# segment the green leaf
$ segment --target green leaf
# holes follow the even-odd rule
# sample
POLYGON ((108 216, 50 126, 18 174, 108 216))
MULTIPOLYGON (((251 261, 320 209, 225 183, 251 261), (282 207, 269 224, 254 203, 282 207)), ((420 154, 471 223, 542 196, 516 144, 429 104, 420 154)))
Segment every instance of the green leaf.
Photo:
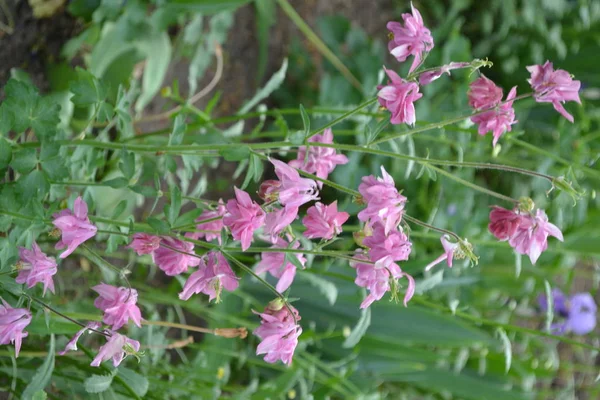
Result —
POLYGON ((219 150, 219 154, 227 161, 240 161, 248 159, 250 154, 250 150, 248 146, 246 146, 239 144, 241 145, 226 149, 219 150))
POLYGON ((42 168, 52 180, 58 180, 63 179, 69 176, 69 172, 65 164, 64 158, 60 156, 60 147, 58 144, 51 142, 43 142, 40 154, 40 161, 42 168))
POLYGON ((129 182, 126 178, 120 177, 112 179, 105 181, 102 182, 102 183, 112 188, 117 189, 122 188, 127 186, 129 182))
POLYGON ((32 397, 32 400, 46 400, 47 398, 47 394, 45 391, 41 390, 36 392, 35 392, 32 397))
MULTIPOLYGON (((310 283, 310 285, 318 289, 319 292, 324 295, 330 305, 334 305, 337 299, 338 293, 337 286, 331 282, 325 279, 318 275, 309 273, 305 273, 300 275, 302 280, 305 280, 310 283)), ((294 263, 292 259, 296 259, 298 261, 295 267, 303 268, 298 259, 294 254, 290 253, 286 253, 290 262, 294 263)))
POLYGON ((503 349, 505 357, 505 373, 507 373, 510 369, 512 361, 512 346, 509 338, 505 331, 501 328, 497 328, 496 332, 499 336, 503 344, 503 349))
POLYGON ((69 86, 69 90, 73 95, 70 100, 77 106, 83 106, 94 105, 105 99, 106 95, 105 91, 101 84, 98 80, 92 73, 77 66, 76 71, 77 79, 72 81, 69 86))
POLYGON ((170 194, 171 200, 171 204, 165 207, 165 213, 168 221, 171 226, 173 226, 179 215, 181 208, 181 192, 179 188, 174 185, 171 189, 170 194))
POLYGON ((554 298, 552 294, 552 290, 550 285, 548 281, 544 280, 545 291, 546 301, 546 313, 545 328, 546 332, 550 333, 551 331, 552 322, 554 318, 554 298))
POLYGON ((145 197, 156 197, 157 195, 157 191, 155 188, 147 186, 139 185, 133 185, 129 187, 129 188, 136 193, 140 194, 145 197))
POLYGON ((121 366, 118 370, 118 375, 139 397, 143 398, 147 394, 149 386, 149 382, 148 379, 132 370, 121 366))
POLYGON ((50 345, 48 349, 48 354, 43 364, 39 367, 22 394, 22 399, 32 399, 35 393, 43 390, 50 382, 55 364, 55 338, 53 333, 50 338, 50 345))
POLYGON ((119 167, 125 177, 129 180, 134 176, 135 172, 135 154, 131 152, 128 152, 124 147, 121 153, 121 160, 119 164, 119 167))
POLYGON ((170 231, 170 225, 166 222, 162 220, 160 220, 154 217, 148 217, 146 221, 157 233, 162 234, 169 233, 170 231))
POLYGON ((281 67, 269 80, 264 87, 259 90, 252 99, 247 102, 240 110, 237 114, 243 114, 249 111, 261 101, 266 98, 280 86, 283 82, 285 78, 288 64, 287 57, 283 62, 281 67))
POLYGON ((6 101, 0 104, 0 134, 6 135, 11 129, 13 125, 13 118, 12 114, 9 110, 9 107, 5 104, 6 101))
POLYGON ((175 226, 182 226, 192 224, 199 217, 203 210, 201 208, 197 208, 190 211, 189 211, 178 217, 174 225, 175 226))
POLYGON ((116 369, 109 375, 93 375, 84 380, 84 387, 87 393, 100 393, 105 391, 111 386, 113 379, 116 374, 118 370, 116 369))
POLYGON ((251 152, 250 157, 248 170, 244 181, 241 188, 243 190, 246 188, 252 179, 258 183, 261 179, 262 175, 264 171, 264 166, 262 160, 255 154, 251 152))
POLYGON ((39 96, 36 89, 32 86, 23 82, 14 79, 10 79, 4 88, 5 98, 3 105, 3 114, 11 114, 11 127, 7 131, 11 129, 18 133, 26 130, 29 126, 29 116, 32 112, 39 96))
POLYGON ((305 132, 299 131, 293 132, 295 133, 290 134, 288 139, 292 144, 296 145, 300 145, 304 143, 306 136, 305 132))
POLYGON ((186 130, 185 117, 181 114, 176 116, 174 122, 173 129, 169 137, 168 145, 178 145, 182 143, 184 135, 186 130))
POLYGON ((366 307, 361 310, 361 315, 356 325, 352 330, 350 334, 343 343, 341 347, 347 348, 351 348, 357 345, 366 332, 371 323, 371 314, 370 307, 366 307))
POLYGON ((265 72, 268 58, 269 31, 276 21, 276 3, 272 0, 255 0, 254 5, 256 9, 256 26, 259 51, 257 73, 257 82, 261 81, 265 72))
POLYGON ((195 13, 208 14, 214 14, 226 11, 232 11, 250 1, 251 0, 217 0, 219 1, 211 0, 172 0, 165 4, 164 7, 182 11, 190 11, 195 13))
POLYGON ((299 107, 300 109, 300 114, 302 119, 304 130, 304 136, 306 139, 310 133, 310 118, 303 105, 301 103, 299 107))
POLYGON ((50 191, 50 184, 47 179, 45 174, 41 171, 35 170, 18 180, 17 185, 17 190, 24 202, 26 202, 30 199, 41 199, 50 191))
POLYGON ((172 48, 169 36, 167 32, 162 32, 153 35, 139 45, 139 50, 147 56, 142 81, 142 93, 138 99, 135 106, 136 113, 142 111, 147 104, 152 100, 161 87, 171 59, 172 48))
POLYGON ((434 288, 443 282, 444 270, 439 270, 431 276, 419 281, 416 283, 415 292, 417 294, 422 294, 434 288))
POLYGON ((5 139, 1 137, 0 138, 0 171, 1 171, 7 168, 11 161, 12 157, 12 148, 9 142, 5 139))
POLYGON ((47 138, 55 134, 57 125, 60 123, 60 111, 61 107, 55 103, 53 99, 49 97, 42 98, 39 98, 29 118, 31 127, 39 139, 47 138))
POLYGON ((121 200, 116 207, 112 215, 112 218, 113 220, 118 218, 123 212, 127 206, 128 205, 128 201, 125 199, 123 200, 121 200))
POLYGON ((38 162, 36 150, 33 148, 24 148, 18 150, 13 153, 12 160, 9 165, 18 173, 24 174, 32 170, 36 166, 38 162))

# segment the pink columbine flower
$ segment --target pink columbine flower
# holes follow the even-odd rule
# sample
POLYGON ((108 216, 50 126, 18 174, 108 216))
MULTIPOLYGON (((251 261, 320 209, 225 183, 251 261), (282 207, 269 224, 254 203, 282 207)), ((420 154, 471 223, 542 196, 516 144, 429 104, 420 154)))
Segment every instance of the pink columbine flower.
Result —
POLYGON ((486 109, 494 107, 501 102, 503 94, 502 88, 498 87, 495 83, 483 75, 482 75, 470 84, 468 95, 468 100, 469 104, 473 109, 478 110, 486 109))
POLYGON ((53 294, 55 290, 52 277, 57 273, 57 264, 54 258, 49 257, 43 253, 35 241, 32 244, 32 251, 22 247, 19 248, 20 264, 20 269, 16 281, 18 284, 26 283, 27 287, 31 288, 37 283, 43 283, 43 296, 48 288, 53 294))
POLYGON ((295 322, 301 319, 298 312, 294 307, 290 305, 293 315, 290 312, 287 307, 279 302, 274 301, 269 304, 263 313, 257 313, 261 318, 261 325, 252 333, 261 339, 261 343, 257 347, 256 355, 265 354, 264 360, 269 363, 274 363, 280 360, 285 364, 290 365, 292 360, 295 349, 298 343, 298 338, 302 332, 302 328, 295 322))
POLYGON ((77 351, 77 343, 80 337, 87 331, 91 329, 97 330, 101 327, 101 323, 97 322, 89 322, 85 327, 78 331, 68 343, 63 351, 58 352, 59 355, 65 355, 69 351, 77 351))
POLYGON ((368 204, 366 208, 359 212, 358 217, 360 221, 366 222, 370 225, 379 222, 384 224, 386 233, 395 228, 400 223, 407 198, 400 194, 396 188, 394 180, 381 165, 382 178, 377 178, 372 175, 362 178, 362 182, 359 186, 359 191, 364 200, 368 204))
POLYGON ((100 347, 99 352, 93 360, 90 365, 96 367, 100 366, 101 362, 106 361, 112 358, 114 367, 118 367, 125 357, 125 356, 139 351, 140 343, 137 341, 115 332, 111 332, 111 335, 108 339, 107 343, 100 347))
POLYGON ((355 282, 358 286, 366 288, 369 292, 368 296, 361 302, 360 308, 367 308, 374 302, 380 300, 386 293, 391 290, 391 282, 395 287, 395 282, 402 277, 406 277, 408 281, 408 286, 403 301, 405 307, 414 294, 415 290, 415 282, 412 276, 402 271, 396 263, 391 263, 386 267, 378 266, 375 264, 359 261, 361 260, 368 261, 368 257, 362 253, 358 253, 353 257, 357 260, 350 262, 350 266, 356 269, 357 275, 355 282))
POLYGON ((444 234, 440 240, 444 249, 444 253, 425 267, 425 271, 428 271, 436 265, 440 263, 445 260, 446 260, 448 266, 451 268, 453 263, 454 253, 458 250, 460 246, 460 242, 451 243, 449 235, 444 234))
POLYGON ((298 214, 298 207, 291 207, 287 206, 280 209, 276 209, 266 214, 264 232, 269 235, 270 240, 272 243, 276 243, 279 235, 295 220, 298 214))
POLYGON ((55 214, 53 224, 61 231, 62 235, 61 239, 54 247, 57 249, 68 248, 58 257, 65 258, 73 252, 82 243, 95 236, 97 229, 90 221, 88 217, 88 208, 86 203, 81 197, 77 197, 74 203, 73 213, 69 210, 63 210, 59 213, 55 214))
POLYGON ((13 308, 2 298, 2 305, 0 305, 0 344, 5 344, 14 343, 15 347, 15 357, 18 357, 20 350, 23 338, 28 336, 28 333, 23 331, 30 323, 32 319, 32 314, 27 308, 13 308))
POLYGON ((202 261, 198 270, 191 275, 186 282, 182 291, 179 295, 180 300, 187 300, 194 294, 203 293, 209 296, 209 301, 215 299, 218 303, 220 300, 220 294, 223 288, 228 291, 234 291, 238 286, 238 280, 224 256, 218 252, 209 252, 206 257, 208 259, 206 264, 202 261))
POLYGON ((500 241, 507 241, 516 233, 517 228, 526 217, 521 214, 518 209, 512 210, 508 210, 498 206, 493 206, 492 210, 490 213, 490 222, 488 226, 489 231, 500 241))
POLYGON ((535 215, 528 215, 520 221, 513 235, 509 240, 509 244, 514 248, 517 253, 528 255, 533 265, 542 253, 547 249, 547 240, 548 236, 555 236, 559 241, 564 241, 562 233, 558 227, 548 221, 546 213, 542 210, 538 209, 535 215))
POLYGON ((468 62, 452 62, 436 69, 429 71, 424 72, 419 75, 419 85, 423 86, 427 85, 441 77, 444 73, 450 76, 450 71, 455 69, 466 68, 472 65, 468 62))
MULTIPOLYGON (((335 148, 314 146, 310 146, 307 153, 306 145, 298 148, 297 160, 291 160, 288 164, 293 167, 315 175, 320 178, 327 179, 328 175, 334 170, 337 165, 342 165, 348 163, 348 158, 342 154, 337 154, 335 148)), ((331 129, 327 127, 322 134, 316 135, 307 140, 311 143, 316 143, 333 144, 333 134, 331 129)), ((323 183, 317 180, 317 185, 321 188, 323 183)))
POLYGON ((416 120, 415 108, 413 103, 422 97, 417 83, 406 81, 399 77, 397 73, 392 70, 383 68, 390 79, 389 85, 378 85, 378 100, 381 106, 384 107, 391 112, 390 123, 397 124, 405 123, 411 126, 415 124, 416 120))
POLYGON ((307 210, 307 215, 303 218, 302 222, 307 229, 304 233, 304 236, 310 239, 319 238, 329 240, 342 232, 342 225, 349 219, 349 214, 345 212, 338 212, 337 207, 337 201, 334 201, 332 204, 328 205, 318 202, 307 210))
POLYGON ((153 261, 167 276, 175 276, 187 271, 189 267, 194 267, 199 265, 199 258, 194 256, 194 245, 195 244, 170 237, 161 237, 161 246, 152 253, 153 261), (179 251, 176 251, 168 247, 170 247, 179 251))
POLYGON ((316 181, 305 178, 301 178, 297 170, 281 161, 274 159, 269 159, 275 168, 275 172, 281 183, 279 190, 279 195, 278 200, 282 205, 290 207, 299 207, 308 202, 314 200, 318 200, 318 191, 316 181))
POLYGON ((369 248, 368 254, 371 261, 375 263, 376 267, 388 267, 396 261, 404 261, 408 260, 411 250, 412 243, 408 239, 406 235, 401 230, 392 230, 386 234, 383 224, 374 224, 372 235, 364 238, 363 243, 365 247, 369 248))
POLYGON ((192 235, 194 239, 205 238, 207 242, 217 239, 219 244, 221 244, 221 231, 224 227, 223 218, 227 211, 224 203, 220 198, 216 210, 204 210, 200 216, 196 220, 197 224, 196 229, 202 232, 196 232, 192 235), (209 222, 203 222, 201 221, 208 221, 209 222))
POLYGON ((232 235, 235 240, 240 240, 243 251, 247 250, 253 240, 253 233, 258 229, 264 225, 265 219, 265 213, 259 205, 251 200, 250 196, 246 192, 234 187, 236 199, 230 199, 227 203, 226 207, 227 211, 223 219, 223 223, 231 230, 232 235))
POLYGON ((264 180, 259 187, 258 194, 259 197, 266 202, 276 201, 278 198, 279 191, 282 183, 278 180, 264 180))
POLYGON ((512 129, 511 126, 516 123, 514 110, 512 106, 513 104, 513 100, 516 96, 516 85, 510 91, 504 103, 492 110, 471 117, 472 122, 478 125, 478 134, 482 136, 491 131, 493 135, 493 146, 496 146, 497 143, 502 134, 512 129))
POLYGON ((145 233, 135 233, 132 238, 131 243, 127 246, 135 251, 139 255, 150 254, 159 248, 160 242, 161 241, 160 237, 152 235, 145 233))
MULTIPOLYGON (((273 276, 279 279, 276 286, 276 290, 281 293, 288 289, 294 280, 296 272, 296 266, 292 263, 286 260, 286 253, 280 252, 263 252, 261 255, 261 260, 258 265, 255 272, 259 274, 269 271, 268 272, 273 276)), ((288 242, 281 238, 278 238, 276 245, 271 248, 286 248, 289 246, 288 242)), ((306 260, 302 253, 296 253, 292 256, 296 256, 300 263, 304 266, 306 260)), ((300 245, 299 241, 295 241, 290 248, 297 249, 300 245)))
POLYGON ((434 46, 433 39, 430 30, 424 26, 422 17, 418 10, 411 3, 412 15, 407 13, 402 14, 404 26, 401 23, 392 21, 388 22, 387 29, 391 31, 388 46, 390 53, 400 62, 404 62, 410 55, 415 56, 409 72, 411 72, 420 65, 423 59, 423 52, 429 52, 434 46))
POLYGON ((551 102, 556 110, 570 122, 574 122, 573 116, 566 111, 562 104, 566 101, 574 101, 581 104, 578 92, 582 83, 577 80, 573 80, 571 75, 566 70, 554 70, 551 62, 547 61, 542 65, 536 65, 528 66, 527 69, 531 74, 531 79, 527 79, 535 92, 534 96, 537 102, 551 102))
POLYGON ((137 290, 123 287, 118 287, 102 283, 93 287, 92 290, 96 291, 99 295, 93 305, 104 312, 103 322, 108 325, 112 325, 112 330, 117 330, 128 323, 129 320, 132 320, 136 326, 141 327, 141 312, 139 308, 136 304, 138 295, 137 290))

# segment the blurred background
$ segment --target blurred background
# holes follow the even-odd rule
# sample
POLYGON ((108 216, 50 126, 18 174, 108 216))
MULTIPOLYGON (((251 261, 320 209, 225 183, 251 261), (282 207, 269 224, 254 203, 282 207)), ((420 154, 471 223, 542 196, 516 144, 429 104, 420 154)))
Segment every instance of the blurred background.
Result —
MULTIPOLYGON (((570 196, 550 191, 549 182, 497 171, 447 168, 454 175, 515 198, 530 196, 565 233, 565 244, 550 238, 549 247, 535 266, 487 233, 489 208, 496 200, 410 162, 350 152, 348 165, 338 167, 329 179, 355 189, 363 176, 377 172, 383 164, 408 199, 409 214, 470 239, 480 260, 476 267, 458 261, 452 269, 441 266, 424 275, 421 269, 442 252, 438 233, 415 228, 411 233, 414 252, 402 268, 417 277, 419 290, 407 309, 385 298, 365 313, 358 309, 363 293, 353 282, 356 273, 344 261, 309 259, 310 268, 299 273, 290 294, 302 317, 303 332, 292 367, 266 363, 254 354, 257 339, 233 340, 158 329, 130 330, 131 336, 150 346, 139 365, 131 360, 126 367, 147 378, 146 398, 250 398, 475 399, 600 399, 598 351, 535 335, 545 329, 545 314, 539 311, 536 298, 545 291, 545 282, 570 294, 589 291, 596 299, 600 275, 600 205, 596 194, 600 181, 600 77, 597 64, 600 47, 600 0, 541 0, 443 1, 414 1, 436 42, 426 67, 486 57, 495 64, 480 71, 507 91, 516 85, 520 94, 528 91, 526 66, 550 61, 582 82, 582 106, 567 104, 576 121, 572 125, 550 107, 526 98, 515 105, 518 122, 493 150, 490 136, 480 137, 471 125, 463 123, 394 140, 382 146, 384 150, 437 159, 503 163, 566 178, 585 194, 575 204, 570 196), (157 347, 175 339, 194 336, 194 343, 175 351, 157 347)), ((86 67, 104 83, 114 104, 121 100, 118 87, 137 87, 144 97, 140 124, 117 126, 131 137, 171 127, 168 119, 143 118, 173 107, 168 93, 195 94, 221 74, 215 88, 195 105, 213 119, 215 128, 190 120, 184 143, 207 143, 216 129, 234 140, 276 140, 303 127, 298 105, 308 109, 312 128, 321 126, 374 95, 383 78, 382 65, 406 75, 408 65, 400 65, 388 54, 386 23, 410 11, 410 2, 395 0, 183 0, 165 1, 73 0, 0 0, 0 87, 11 77, 33 82, 43 93, 68 102, 68 83, 77 79, 76 66, 86 67), (257 107, 270 112, 267 118, 250 118, 243 124, 228 122, 226 117, 240 112, 262 87, 271 95, 257 107), (302 20, 350 72, 343 73, 328 59, 318 41, 297 26, 302 20), (139 82, 142 68, 153 71, 153 82, 139 82), (298 15, 291 18, 282 3, 291 5, 298 15)), ((184 303, 176 298, 183 281, 158 275, 149 260, 142 259, 131 274, 132 285, 138 288, 144 316, 215 327, 259 324, 251 309, 261 310, 272 295, 247 275, 238 291, 224 294, 222 303, 209 305, 199 295, 184 303)), ((166 171, 189 197, 228 198, 244 178, 235 163, 186 157, 182 161, 145 159, 140 184, 153 182, 155 173, 166 171)), ((418 126, 468 113, 466 93, 473 76, 461 69, 423 88, 424 97, 416 103, 418 126)), ((127 395, 117 384, 103 394, 87 394, 83 382, 94 370, 77 357, 59 357, 52 385, 56 398, 119 398, 127 395)), ((59 284, 64 310, 93 313, 92 298, 85 288, 102 277, 83 257, 72 269, 72 275, 59 284)), ((143 219, 154 205, 128 189, 89 188, 97 211, 109 214, 121 200, 128 199, 127 211, 143 219)), ((375 108, 334 126, 335 142, 361 145, 387 114, 375 108)), ((105 248, 108 259, 124 265, 133 260, 112 237, 105 248)), ((88 119, 90 109, 71 107, 63 117, 72 130, 88 119)), ((341 209, 355 214, 360 208, 333 190, 322 191, 323 203, 338 200, 341 209)), ((24 355, 18 366, 32 376, 41 359, 24 355)), ((600 347, 596 331, 573 340, 600 347)), ((334 247, 345 250, 356 247, 348 232, 334 247)), ((1 359, 0 374, 12 378, 10 359, 1 359)), ((142 137, 143 143, 167 143, 159 134, 142 137)), ((83 159, 72 167, 92 170, 92 159, 83 159)), ((57 322, 57 330, 68 335, 77 328, 57 322)), ((32 334, 25 346, 30 350, 43 341, 32 334)), ((388 126, 382 134, 408 130, 405 126, 388 126)), ((244 254, 243 261, 253 267, 259 259, 244 254)), ((64 188, 51 193, 60 199, 71 193, 64 188)), ((42 322, 32 333, 45 334, 42 322)), ((280 152, 282 160, 296 156, 280 152)), ((350 219, 349 232, 358 221, 350 219)))

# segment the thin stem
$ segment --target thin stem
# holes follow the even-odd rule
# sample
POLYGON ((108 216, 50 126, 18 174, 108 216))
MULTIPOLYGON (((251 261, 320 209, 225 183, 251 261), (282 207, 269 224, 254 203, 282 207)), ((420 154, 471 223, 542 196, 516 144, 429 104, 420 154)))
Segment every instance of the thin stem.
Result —
POLYGON ((445 234, 449 235, 460 241, 461 239, 458 235, 453 232, 440 228, 434 226, 426 223, 408 215, 406 212, 403 216, 404 219, 414 224, 422 226, 428 229, 436 231, 445 234))
POLYGON ((374 104, 378 101, 377 97, 371 99, 366 101, 358 106, 354 109, 347 112, 342 115, 324 126, 310 133, 307 138, 310 138, 322 132, 326 129, 331 127, 344 120, 357 113, 363 109, 370 106, 374 104))
POLYGON ((247 331, 245 327, 237 328, 219 328, 211 329, 166 321, 155 321, 141 320, 142 325, 147 325, 167 327, 197 332, 210 334, 230 338, 239 337, 243 339, 247 336, 247 331))

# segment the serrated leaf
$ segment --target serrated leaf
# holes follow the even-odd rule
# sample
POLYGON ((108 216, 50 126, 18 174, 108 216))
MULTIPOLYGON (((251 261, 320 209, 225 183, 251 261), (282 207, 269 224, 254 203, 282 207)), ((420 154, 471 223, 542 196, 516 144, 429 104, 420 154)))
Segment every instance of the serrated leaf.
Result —
POLYGON ((112 188, 117 189, 122 188, 127 186, 129 182, 126 178, 121 177, 117 177, 119 178, 116 178, 101 182, 103 183, 103 184, 112 188))
POLYGON ((342 347, 347 348, 351 348, 358 344, 361 339, 366 333, 371 323, 371 312, 370 307, 366 307, 361 310, 360 318, 348 337, 345 340, 342 345, 342 347))
POLYGON ((148 379, 132 370, 121 366, 118 370, 118 375, 138 396, 142 398, 146 395, 148 391, 149 385, 148 379))
POLYGON ((36 150, 32 148, 24 148, 18 150, 13 153, 12 160, 9 165, 17 172, 21 174, 24 174, 32 170, 36 166, 38 161, 37 156, 36 150))
POLYGON ((69 86, 69 90, 73 95, 70 100, 74 104, 77 106, 85 106, 94 105, 105 99, 105 91, 101 84, 98 80, 92 73, 77 66, 76 71, 77 79, 72 81, 69 86))
POLYGON ((50 338, 50 344, 48 350, 48 354, 44 362, 37 370, 34 376, 30 380, 22 395, 22 399, 28 400, 33 398, 34 394, 40 391, 43 391, 46 386, 50 383, 55 364, 55 338, 53 333, 50 338))
POLYGON ((219 150, 219 154, 227 161, 237 161, 248 160, 250 153, 250 149, 246 146, 240 145, 227 149, 219 150))
POLYGON ((169 233, 170 231, 170 226, 166 221, 160 220, 154 217, 147 217, 146 221, 157 233, 162 234, 169 233))
POLYGON ((115 369, 113 374, 107 375, 93 375, 84 380, 84 387, 87 393, 100 393, 106 391, 111 385, 115 374, 116 374, 117 370, 115 369))
POLYGON ((24 202, 26 202, 32 199, 41 199, 47 194, 50 189, 50 184, 42 171, 34 170, 26 176, 20 178, 17 183, 17 190, 24 202))
POLYGON ((129 152, 124 148, 121 153, 121 160, 119 164, 119 167, 125 177, 129 180, 134 176, 135 172, 135 153, 129 152))

